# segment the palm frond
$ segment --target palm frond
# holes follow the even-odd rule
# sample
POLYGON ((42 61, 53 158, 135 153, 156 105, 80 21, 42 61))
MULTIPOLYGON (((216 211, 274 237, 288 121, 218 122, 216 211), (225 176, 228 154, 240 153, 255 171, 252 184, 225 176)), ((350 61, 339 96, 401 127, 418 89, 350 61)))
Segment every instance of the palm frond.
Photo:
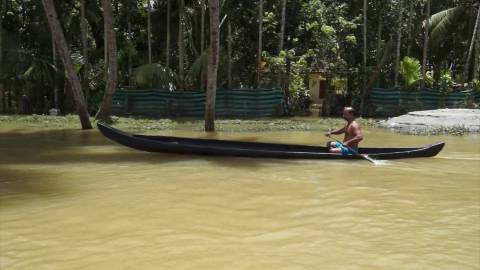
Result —
MULTIPOLYGON (((451 35, 452 31, 455 31, 454 27, 458 27, 458 23, 461 21, 461 17, 465 15, 466 11, 466 6, 458 6, 456 7, 444 10, 432 15, 430 18, 430 23, 429 27, 430 31, 430 43, 434 49, 447 38, 451 35)), ((425 28, 426 21, 422 22, 425 28)))

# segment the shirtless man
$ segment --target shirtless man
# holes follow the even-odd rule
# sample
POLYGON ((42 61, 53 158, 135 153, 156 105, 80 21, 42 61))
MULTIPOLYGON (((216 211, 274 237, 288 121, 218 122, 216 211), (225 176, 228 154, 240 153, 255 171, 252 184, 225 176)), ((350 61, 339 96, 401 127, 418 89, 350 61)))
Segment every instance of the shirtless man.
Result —
POLYGON ((331 153, 342 153, 343 155, 354 154, 349 148, 347 147, 354 148, 352 149, 357 150, 359 142, 363 139, 362 133, 359 124, 355 121, 356 115, 356 111, 351 107, 345 107, 343 113, 343 118, 348 122, 345 126, 337 130, 331 131, 326 133, 325 135, 328 136, 332 134, 340 134, 345 133, 343 143, 343 145, 337 142, 328 142, 327 147, 331 153), (349 146, 346 147, 344 145, 349 146))

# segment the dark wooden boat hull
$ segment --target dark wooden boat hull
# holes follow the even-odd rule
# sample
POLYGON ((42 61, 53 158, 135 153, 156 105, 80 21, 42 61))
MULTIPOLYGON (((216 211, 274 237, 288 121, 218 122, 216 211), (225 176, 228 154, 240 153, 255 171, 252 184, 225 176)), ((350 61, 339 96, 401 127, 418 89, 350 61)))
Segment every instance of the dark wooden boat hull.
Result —
MULTIPOLYGON (((360 159, 360 157, 353 155, 345 155, 327 152, 326 147, 288 144, 265 143, 221 140, 199 139, 164 136, 153 136, 130 134, 114 128, 104 123, 98 122, 97 126, 101 133, 106 137, 122 145, 139 150, 151 152, 160 152, 186 154, 225 156, 276 158, 303 159, 360 159)), ((412 148, 358 148, 359 153, 366 154, 375 159, 380 159, 384 160, 391 159, 425 157, 431 157, 437 155, 445 145, 442 141, 428 146, 412 148)))

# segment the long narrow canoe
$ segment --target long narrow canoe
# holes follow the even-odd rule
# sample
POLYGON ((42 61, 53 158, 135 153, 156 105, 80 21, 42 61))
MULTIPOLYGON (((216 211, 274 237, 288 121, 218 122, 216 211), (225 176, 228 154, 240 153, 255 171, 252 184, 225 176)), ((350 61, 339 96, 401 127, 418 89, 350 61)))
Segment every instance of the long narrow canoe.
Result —
MULTIPOLYGON (((353 155, 345 155, 327 152, 326 147, 289 144, 263 143, 255 142, 233 141, 221 140, 186 138, 166 136, 156 136, 138 135, 124 132, 114 128, 104 123, 98 122, 97 126, 101 133, 106 137, 113 141, 125 146, 139 150, 151 152, 158 152, 207 155, 224 156, 257 157, 269 158, 314 159, 359 159, 360 157, 353 155)), ((443 142, 433 144, 421 147, 407 148, 375 148, 367 147, 358 149, 359 154, 368 154, 371 158, 384 160, 391 159, 425 157, 431 157, 436 155, 441 151, 444 146, 443 142)))

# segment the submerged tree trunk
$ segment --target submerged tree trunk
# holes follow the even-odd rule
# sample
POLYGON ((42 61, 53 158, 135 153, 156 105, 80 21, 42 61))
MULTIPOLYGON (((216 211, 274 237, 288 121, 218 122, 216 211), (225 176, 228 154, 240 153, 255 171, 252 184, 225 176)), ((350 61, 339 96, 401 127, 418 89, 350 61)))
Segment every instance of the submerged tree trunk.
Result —
POLYGON ((426 16, 424 34, 423 56, 422 65, 422 71, 421 69, 422 75, 422 87, 426 86, 425 85, 426 77, 426 68, 427 58, 428 48, 429 38, 430 18, 430 0, 426 0, 426 16))
POLYGON ((75 71, 71 60, 70 55, 69 49, 57 16, 54 5, 53 0, 42 0, 43 5, 49 24, 53 36, 54 36, 57 49, 61 57, 67 73, 68 78, 71 83, 72 87, 71 87, 73 96, 75 101, 76 108, 79 115, 80 121, 83 129, 91 129, 92 127, 89 116, 83 93, 79 79, 75 71))
POLYGON ((258 42, 257 61, 257 87, 261 86, 260 85, 261 73, 262 51, 263 43, 262 45, 263 33, 263 0, 259 0, 259 16, 258 20, 259 24, 258 42))
POLYGON ((89 87, 89 66, 88 53, 87 32, 87 27, 85 15, 85 0, 81 0, 81 20, 80 24, 81 28, 82 42, 83 52, 84 64, 83 77, 82 84, 85 95, 86 102, 87 104, 87 109, 88 107, 88 102, 90 94, 89 87))
MULTIPOLYGON (((281 13, 281 23, 280 36, 278 53, 280 54, 281 52, 284 48, 284 37, 285 33, 286 13, 286 1, 288 0, 282 0, 281 13)), ((282 76, 283 74, 282 70, 280 70, 278 75, 277 82, 277 86, 280 87, 281 87, 282 76)))
POLYGON ((101 0, 103 10, 104 24, 104 37, 107 41, 108 55, 108 61, 107 79, 106 83, 104 96, 102 102, 98 111, 95 118, 104 121, 110 121, 113 94, 114 94, 117 83, 117 52, 116 37, 115 32, 113 28, 113 18, 111 2, 110 0, 101 0))
POLYGON ((151 4, 151 0, 147 0, 147 34, 148 52, 148 63, 151 64, 152 62, 152 57, 151 40, 151 8, 152 10, 151 4))
POLYGON ((232 43, 231 24, 231 20, 228 20, 228 35, 227 39, 228 61, 228 75, 227 73, 228 81, 228 89, 232 89, 232 43))
POLYGON ((180 86, 181 90, 183 90, 184 84, 184 32, 183 28, 184 6, 184 0, 179 0, 179 14, 178 37, 179 57, 179 66, 178 75, 179 73, 180 86))
POLYGON ((166 30, 167 34, 166 41, 166 67, 169 68, 170 68, 170 44, 171 40, 170 29, 170 25, 171 7, 171 1, 173 0, 167 0, 167 23, 166 30))
POLYGON ((470 66, 471 59, 473 52, 474 46, 476 39, 476 35, 478 35, 479 24, 480 18, 480 7, 479 7, 477 12, 476 21, 473 32, 469 48, 467 58, 465 65, 464 72, 464 82, 468 82, 469 80, 470 66))
POLYGON ((365 104, 365 96, 366 88, 365 90, 366 85, 367 71, 366 69, 367 65, 367 9, 368 5, 367 0, 363 0, 363 62, 362 69, 363 73, 362 88, 362 95, 360 106, 360 111, 359 109, 360 117, 361 115, 362 117, 365 104))
POLYGON ((209 0, 210 20, 210 44, 208 57, 207 80, 207 89, 205 107, 205 131, 209 132, 215 130, 215 126, 214 122, 215 118, 215 105, 216 93, 217 75, 219 55, 220 39, 219 19, 220 11, 219 0, 209 0))
POLYGON ((394 86, 397 87, 399 86, 398 82, 399 72, 400 60, 401 54, 400 56, 401 46, 402 31, 403 17, 403 1, 401 0, 399 2, 400 7, 399 8, 399 17, 397 35, 396 50, 395 67, 394 82, 394 86))

